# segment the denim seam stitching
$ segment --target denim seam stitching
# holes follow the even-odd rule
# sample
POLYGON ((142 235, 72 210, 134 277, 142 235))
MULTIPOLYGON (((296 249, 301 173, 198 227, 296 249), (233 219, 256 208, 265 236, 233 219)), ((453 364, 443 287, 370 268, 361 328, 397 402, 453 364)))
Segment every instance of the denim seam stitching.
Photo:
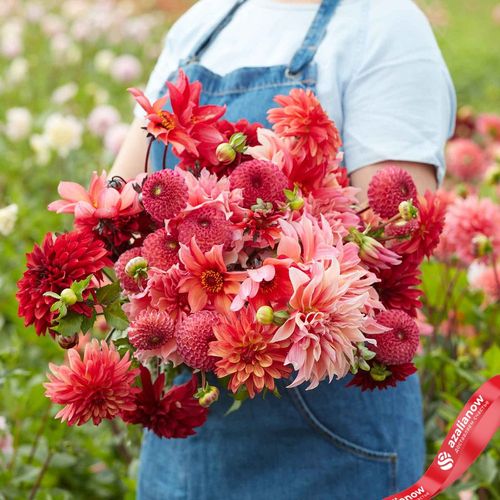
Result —
POLYGON ((226 95, 242 93, 250 91, 259 90, 284 86, 294 86, 298 83, 301 83, 305 85, 312 85, 316 84, 316 81, 311 79, 304 80, 296 80, 288 82, 283 82, 272 84, 264 84, 259 86, 251 87, 246 87, 236 88, 222 92, 211 92, 205 89, 203 90, 204 94, 212 96, 222 96, 226 95))
MULTIPOLYGON (((308 406, 297 388, 292 388, 290 392, 292 399, 296 401, 301 412, 309 423, 314 428, 330 440, 336 446, 358 456, 388 463, 394 463, 397 458, 397 454, 389 452, 377 452, 366 449, 354 443, 351 443, 341 437, 336 435, 320 422, 308 406)), ((390 476, 393 476, 392 471, 390 476)))

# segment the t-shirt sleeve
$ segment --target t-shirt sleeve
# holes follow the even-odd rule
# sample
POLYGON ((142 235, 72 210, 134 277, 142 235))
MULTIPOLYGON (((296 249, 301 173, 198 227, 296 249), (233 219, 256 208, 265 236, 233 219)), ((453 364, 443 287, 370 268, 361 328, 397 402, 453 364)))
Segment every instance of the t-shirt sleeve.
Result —
POLYGON ((436 166, 438 182, 441 183, 445 173, 444 147, 448 138, 453 134, 456 110, 456 96, 454 86, 430 26, 423 13, 409 0, 378 0, 370 3, 372 11, 366 17, 364 39, 360 46, 359 62, 345 88, 343 103, 344 109, 343 138, 346 169, 351 172, 364 166, 382 161, 395 160, 427 163, 436 166))

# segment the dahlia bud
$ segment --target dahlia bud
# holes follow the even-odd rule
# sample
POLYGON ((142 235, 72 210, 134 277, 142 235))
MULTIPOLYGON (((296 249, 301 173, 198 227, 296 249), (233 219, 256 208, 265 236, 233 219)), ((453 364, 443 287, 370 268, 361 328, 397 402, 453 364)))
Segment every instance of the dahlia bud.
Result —
POLYGON ((57 340, 60 347, 66 350, 70 349, 77 346, 79 343, 79 335, 80 334, 76 333, 70 336, 64 336, 62 335, 58 336, 57 340))
POLYGON ((273 323, 276 325, 280 326, 282 325, 289 319, 290 315, 288 311, 285 310, 275 311, 273 318, 273 323))
POLYGON ((386 366, 382 364, 375 363, 371 368, 370 372, 370 376, 376 381, 381 382, 383 381, 393 373, 389 370, 388 370, 386 366))
POLYGON ((139 279, 147 276, 148 264, 147 260, 143 256, 138 256, 129 260, 125 267, 125 273, 130 277, 134 279, 139 279))
POLYGON ((370 366, 367 362, 366 360, 361 357, 361 358, 358 359, 359 368, 365 371, 370 371, 370 366))
POLYGON ((74 291, 70 288, 65 288, 61 293, 60 295, 61 301, 65 304, 69 306, 74 305, 77 301, 77 296, 74 291))
POLYGON ((256 320, 261 324, 265 325, 269 325, 273 323, 274 319, 274 310, 269 306, 261 306, 257 311, 256 316, 256 320))
POLYGON ((413 205, 413 201, 411 200, 405 200, 407 201, 402 201, 399 205, 399 213, 402 219, 406 221, 410 221, 418 216, 418 209, 413 205))
POLYGON ((206 408, 210 406, 214 403, 219 399, 220 392, 218 388, 214 386, 207 385, 205 388, 199 389, 195 396, 197 397, 201 406, 206 408))
POLYGON ((486 172, 484 178, 486 183, 490 185, 495 185, 500 184, 500 164, 497 163, 489 168, 486 172))
POLYGON ((493 249, 493 246, 491 241, 488 237, 483 234, 479 234, 474 236, 472 240, 474 256, 479 258, 483 257, 492 253, 493 249))
POLYGON ((303 198, 298 197, 292 201, 289 202, 289 207, 293 210, 299 210, 304 206, 304 202, 303 198))
POLYGON ((456 192, 459 197, 464 199, 468 197, 470 193, 469 194, 469 189, 465 184, 461 183, 456 186, 456 192))
POLYGON ((223 164, 230 164, 235 160, 236 156, 236 152, 234 148, 228 143, 220 143, 216 150, 216 154, 217 160, 223 164))
POLYGON ((236 132, 238 133, 235 133, 230 137, 229 142, 230 146, 238 153, 242 153, 246 150, 247 146, 246 142, 247 138, 247 136, 240 132, 236 132))

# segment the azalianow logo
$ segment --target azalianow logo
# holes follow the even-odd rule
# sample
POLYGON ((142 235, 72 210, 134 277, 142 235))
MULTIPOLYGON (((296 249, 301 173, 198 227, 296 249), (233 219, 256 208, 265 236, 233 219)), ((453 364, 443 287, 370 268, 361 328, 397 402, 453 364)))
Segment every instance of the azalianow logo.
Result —
POLYGON ((444 451, 440 453, 439 452, 437 464, 443 471, 449 470, 453 467, 454 463, 453 459, 449 453, 444 451))

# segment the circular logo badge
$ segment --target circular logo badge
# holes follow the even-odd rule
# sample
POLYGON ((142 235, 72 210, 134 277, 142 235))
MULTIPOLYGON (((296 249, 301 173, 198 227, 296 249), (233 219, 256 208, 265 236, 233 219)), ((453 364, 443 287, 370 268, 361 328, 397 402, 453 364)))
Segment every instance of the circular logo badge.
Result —
POLYGON ((450 469, 453 467, 454 463, 452 456, 447 452, 442 451, 444 452, 439 453, 437 463, 440 468, 445 471, 450 469))

